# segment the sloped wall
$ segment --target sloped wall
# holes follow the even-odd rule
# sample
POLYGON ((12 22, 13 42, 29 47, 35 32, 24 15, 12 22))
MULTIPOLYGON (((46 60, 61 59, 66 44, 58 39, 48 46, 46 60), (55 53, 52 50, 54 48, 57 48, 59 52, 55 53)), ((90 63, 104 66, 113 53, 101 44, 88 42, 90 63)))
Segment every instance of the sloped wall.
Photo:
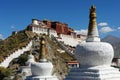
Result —
POLYGON ((18 57, 26 51, 29 51, 32 45, 32 41, 30 41, 27 45, 26 47, 22 47, 22 48, 17 50, 11 54, 5 59, 4 60, 4 61, 0 63, 0 66, 7 68, 9 65, 9 64, 13 59, 18 57))
POLYGON ((58 39, 58 41, 62 41, 67 45, 71 45, 69 46, 77 47, 75 46, 79 44, 79 42, 78 38, 73 38, 73 36, 69 35, 67 35, 61 34, 61 39, 58 39))

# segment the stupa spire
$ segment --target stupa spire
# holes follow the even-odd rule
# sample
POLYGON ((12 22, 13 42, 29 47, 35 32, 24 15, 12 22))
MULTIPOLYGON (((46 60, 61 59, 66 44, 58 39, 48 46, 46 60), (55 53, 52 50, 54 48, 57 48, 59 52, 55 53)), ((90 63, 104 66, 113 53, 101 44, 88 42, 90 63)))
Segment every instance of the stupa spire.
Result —
POLYGON ((45 46, 46 42, 45 44, 45 40, 44 36, 41 37, 40 48, 40 61, 46 61, 45 57, 46 53, 45 46))
POLYGON ((97 18, 96 15, 96 8, 93 4, 90 9, 89 20, 88 33, 88 37, 86 41, 88 42, 99 41, 100 41, 99 35, 98 32, 96 18, 97 18))

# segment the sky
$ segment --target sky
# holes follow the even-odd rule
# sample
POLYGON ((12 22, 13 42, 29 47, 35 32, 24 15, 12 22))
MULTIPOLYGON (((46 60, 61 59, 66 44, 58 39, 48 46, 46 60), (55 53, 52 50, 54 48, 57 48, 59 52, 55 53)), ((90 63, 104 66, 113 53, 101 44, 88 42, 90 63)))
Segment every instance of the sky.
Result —
POLYGON ((119 37, 120 37, 120 0, 0 0, 0 37, 1 39, 5 39, 6 38, 12 34, 12 31, 19 31, 25 29, 31 22, 31 21, 33 18, 41 20, 46 19, 53 21, 59 21, 65 23, 66 23, 70 26, 69 27, 75 28, 73 29, 78 33, 86 34, 89 22, 89 10, 92 4, 96 6, 97 19, 97 23, 99 31, 100 37, 102 38, 108 35, 113 35, 119 37))

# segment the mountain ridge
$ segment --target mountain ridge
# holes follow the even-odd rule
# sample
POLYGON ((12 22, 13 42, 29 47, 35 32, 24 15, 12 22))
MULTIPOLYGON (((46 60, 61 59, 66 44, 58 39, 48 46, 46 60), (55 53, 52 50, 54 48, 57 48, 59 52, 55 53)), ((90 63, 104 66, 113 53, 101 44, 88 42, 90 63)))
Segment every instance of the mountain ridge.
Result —
POLYGON ((120 48, 119 50, 120 44, 120 38, 112 35, 109 35, 102 39, 103 42, 107 42, 111 44, 113 46, 114 52, 114 58, 120 58, 120 48))
POLYGON ((105 37, 101 40, 104 42, 104 41, 107 42, 105 41, 112 43, 110 44, 114 43, 118 43, 120 40, 120 38, 112 35, 109 35, 105 37))

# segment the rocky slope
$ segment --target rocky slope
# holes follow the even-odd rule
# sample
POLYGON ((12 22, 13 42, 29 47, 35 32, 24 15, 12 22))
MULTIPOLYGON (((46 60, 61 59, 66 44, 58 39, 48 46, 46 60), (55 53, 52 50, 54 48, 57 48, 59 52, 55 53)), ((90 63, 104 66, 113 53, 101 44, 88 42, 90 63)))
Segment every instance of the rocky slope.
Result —
POLYGON ((16 32, 14 33, 6 39, 5 40, 1 40, 0 43, 0 63, 2 61, 8 56, 18 49, 20 49, 22 47, 26 46, 28 43, 32 38, 33 36, 34 38, 35 34, 30 32, 30 31, 23 30, 23 31, 16 32))
MULTIPOLYGON (((56 74, 59 76, 65 76, 67 74, 68 70, 68 66, 66 64, 67 61, 70 61, 74 59, 74 57, 65 52, 64 53, 60 53, 56 50, 59 49, 61 49, 54 40, 50 38, 47 36, 45 36, 46 41, 47 45, 46 43, 46 49, 47 53, 46 58, 53 63, 54 67, 53 74, 55 73, 56 74)), ((0 61, 4 61, 2 60, 7 57, 7 56, 16 50, 24 46, 30 41, 34 39, 35 42, 38 36, 37 34, 30 32, 32 31, 22 30, 24 31, 20 31, 11 35, 11 36, 4 40, 0 41, 0 61)), ((15 59, 10 63, 9 68, 13 70, 13 73, 18 74, 15 72, 16 67, 23 66, 25 65, 25 61, 28 59, 26 59, 28 54, 29 54, 29 50, 28 52, 25 52, 25 54, 16 59, 15 59)), ((35 45, 33 49, 32 47, 33 52, 32 50, 34 57, 35 55, 36 62, 38 59, 38 57, 37 57, 39 54, 39 40, 36 44, 36 47, 35 45)))

